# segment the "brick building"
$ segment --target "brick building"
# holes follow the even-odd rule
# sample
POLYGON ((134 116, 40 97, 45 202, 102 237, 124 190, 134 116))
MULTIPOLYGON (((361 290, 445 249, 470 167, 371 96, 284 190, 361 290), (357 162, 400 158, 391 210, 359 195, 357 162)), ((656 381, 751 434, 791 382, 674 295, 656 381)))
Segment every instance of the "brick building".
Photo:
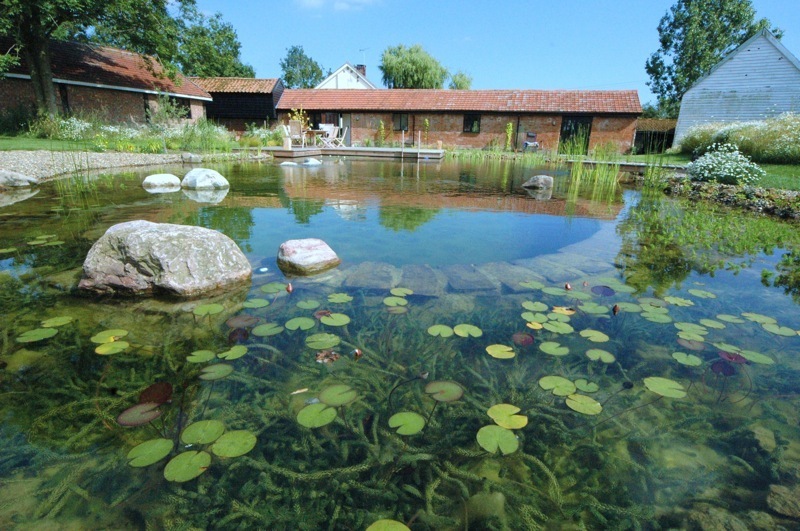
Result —
MULTIPOLYGON (((164 95, 186 109, 188 119, 195 120, 205 116, 205 103, 211 101, 211 96, 200 87, 180 74, 173 80, 166 76, 161 66, 156 60, 143 57, 138 54, 114 48, 62 41, 50 41, 51 65, 59 110, 64 113, 90 115, 109 122, 146 122, 149 111, 156 108, 159 95, 164 95)), ((23 57, 20 63, 0 77, 0 113, 23 107, 33 110, 36 106, 28 68, 23 57)), ((0 47, 6 50, 12 47, 11 39, 0 38, 0 47)))

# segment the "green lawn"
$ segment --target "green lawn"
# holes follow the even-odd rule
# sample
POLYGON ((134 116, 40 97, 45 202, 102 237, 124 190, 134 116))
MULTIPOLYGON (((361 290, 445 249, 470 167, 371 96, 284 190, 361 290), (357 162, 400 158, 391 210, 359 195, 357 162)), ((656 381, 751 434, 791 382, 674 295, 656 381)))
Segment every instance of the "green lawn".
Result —
POLYGON ((26 136, 12 136, 0 135, 0 151, 23 150, 35 150, 68 151, 91 150, 93 144, 88 141, 75 141, 57 140, 34 138, 26 136))

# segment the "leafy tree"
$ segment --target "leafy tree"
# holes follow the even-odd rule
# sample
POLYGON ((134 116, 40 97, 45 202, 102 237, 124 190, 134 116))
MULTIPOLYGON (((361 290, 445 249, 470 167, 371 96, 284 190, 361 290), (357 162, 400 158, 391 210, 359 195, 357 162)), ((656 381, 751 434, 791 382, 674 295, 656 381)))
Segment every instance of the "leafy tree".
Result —
POLYGON ((287 56, 279 62, 283 73, 283 77, 284 85, 288 88, 312 88, 321 82, 324 78, 321 66, 304 52, 303 47, 295 45, 287 49, 287 56))
POLYGON ((217 13, 211 17, 206 17, 193 6, 189 6, 185 11, 184 19, 189 23, 181 33, 179 53, 177 59, 183 73, 190 76, 211 77, 255 77, 255 72, 252 66, 242 63, 240 59, 241 44, 235 30, 231 24, 224 21, 221 14, 217 13))
POLYGON ((448 71, 419 45, 415 45, 408 48, 401 44, 384 50, 379 68, 383 76, 382 81, 389 89, 442 89, 448 76, 448 71))
POLYGON ((473 79, 469 75, 462 71, 459 71, 454 74, 452 74, 450 83, 448 88, 455 90, 469 90, 471 87, 473 79))
MULTIPOLYGON (((770 27, 770 22, 766 19, 755 20, 755 11, 750 0, 678 0, 662 18, 658 26, 660 48, 650 56, 645 65, 646 72, 650 77, 648 84, 658 97, 660 107, 671 117, 677 117, 682 96, 698 79, 706 74, 729 52, 761 30, 770 27)), ((780 30, 772 29, 773 33, 780 38, 780 30)))

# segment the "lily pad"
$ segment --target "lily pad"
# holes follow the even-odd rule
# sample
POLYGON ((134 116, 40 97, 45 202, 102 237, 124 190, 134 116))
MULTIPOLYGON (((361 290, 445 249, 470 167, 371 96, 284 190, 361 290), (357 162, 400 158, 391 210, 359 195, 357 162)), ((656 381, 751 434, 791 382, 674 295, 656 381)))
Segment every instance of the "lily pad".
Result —
POLYGON ((775 323, 763 323, 762 328, 769 332, 780 336, 789 337, 796 336, 797 332, 793 329, 786 326, 782 326, 775 323))
POLYGON ((271 282, 261 286, 260 289, 263 293, 268 294, 277 294, 282 292, 286 290, 286 284, 278 282, 271 282))
POLYGON ((126 350, 130 347, 129 343, 125 341, 115 341, 113 342, 105 343, 98 345, 95 349, 95 353, 102 355, 111 355, 120 353, 126 350))
POLYGON ((684 331, 680 331, 678 334, 678 337, 689 341, 693 341, 698 342, 705 340, 705 336, 697 333, 684 331))
POLYGON ((382 519, 372 523, 365 531, 410 531, 410 529, 404 524, 398 521, 389 519, 382 519))
POLYGON ((708 329, 703 326, 699 324, 687 322, 675 322, 674 325, 677 329, 702 335, 708 334, 708 329))
POLYGON ((520 315, 525 321, 530 322, 535 322, 541 324, 547 322, 548 318, 546 314, 537 312, 524 312, 520 315))
POLYGON ((540 289, 544 288, 544 284, 538 281, 533 280, 529 280, 527 281, 523 281, 519 282, 519 285, 530 289, 540 289))
POLYGON ((211 452, 220 457, 229 458, 238 457, 246 454, 254 448, 257 442, 256 435, 249 431, 245 430, 232 430, 221 435, 210 448, 211 452))
POLYGON ((29 330, 23 333, 16 338, 16 341, 20 343, 28 343, 37 342, 55 336, 59 331, 55 328, 36 328, 38 329, 29 330))
POLYGON ((309 428, 318 428, 327 425, 334 421, 337 415, 337 410, 329 405, 320 402, 307 405, 298 412, 297 419, 298 423, 303 426, 309 428))
POLYGON ((454 334, 454 330, 450 326, 441 324, 436 324, 431 326, 427 329, 427 333, 435 337, 442 337, 444 338, 452 336, 454 334))
POLYGON ((565 404, 571 409, 579 413, 587 415, 599 415, 602 411, 602 405, 597 401, 589 396, 578 394, 570 394, 566 399, 565 404))
POLYGON ((712 343, 718 349, 726 352, 733 353, 738 353, 742 350, 737 346, 730 344, 722 342, 712 343))
POLYGON ((155 438, 139 444, 130 450, 126 456, 129 465, 133 467, 145 467, 153 464, 163 459, 172 451, 174 444, 173 440, 162 438, 155 438))
POLYGON ((171 383, 167 382, 156 382, 145 389, 139 396, 139 403, 145 403, 149 402, 161 404, 167 403, 172 399, 173 393, 173 387, 171 383))
POLYGON ((703 363, 702 359, 696 356, 691 354, 687 354, 683 352, 673 352, 672 357, 679 363, 689 366, 699 366, 703 363))
POLYGON ((619 302, 615 305, 623 312, 635 313, 639 313, 643 311, 643 309, 641 305, 635 303, 625 302, 619 302))
POLYGON ((210 365, 203 368, 198 378, 205 381, 211 381, 225 378, 231 374, 234 370, 232 365, 221 363, 210 365))
POLYGON ((181 433, 180 438, 183 443, 188 445, 199 444, 209 444, 217 440, 225 432, 225 426, 220 420, 203 420, 188 425, 181 433))
POLYGON ((111 329, 100 332, 89 339, 94 343, 99 344, 112 342, 117 340, 128 335, 129 331, 122 329, 111 329))
POLYGON ((485 348, 486 352, 491 356, 498 359, 510 359, 516 356, 513 347, 501 344, 492 344, 485 348))
POLYGON ((455 334, 461 337, 481 337, 483 333, 481 329, 476 326, 469 324, 459 324, 454 327, 453 330, 455 334))
POLYGON ((680 338, 677 341, 680 345, 688 349, 696 351, 701 351, 705 350, 706 346, 704 340, 691 340, 680 338))
POLYGON ((397 287, 390 290, 390 293, 395 296, 402 297, 403 297, 414 294, 413 290, 407 288, 401 287, 397 287))
POLYGON ((561 334, 568 334, 573 332, 574 328, 569 324, 564 322, 553 321, 549 321, 541 324, 544 329, 554 333, 561 334))
POLYGON ((341 341, 340 337, 333 334, 325 333, 317 333, 319 334, 314 334, 306 338, 305 342, 308 347, 315 350, 319 350, 330 349, 339 345, 341 341))
POLYGON ((601 305, 591 301, 587 301, 579 306, 579 309, 586 313, 598 315, 608 313, 610 312, 610 308, 605 305, 601 305))
POLYGON ((292 331, 299 330, 308 330, 314 327, 316 323, 315 323, 314 319, 307 317, 298 317, 291 319, 285 323, 285 328, 292 331))
POLYGON ((239 328, 249 328, 257 324, 259 321, 258 317, 252 315, 246 314, 240 314, 230 318, 226 321, 226 325, 230 328, 234 329, 239 328))
POLYGON ((464 390, 458 383, 450 381, 434 381, 427 384, 425 388, 425 393, 431 395, 431 398, 439 402, 451 402, 459 400, 463 395, 464 390))
POLYGON ((543 312, 548 310, 548 305, 542 302, 536 301, 525 301, 522 303, 522 307, 533 312, 543 312))
POLYGON ((206 471, 211 463, 211 455, 204 451, 187 451, 179 454, 169 461, 164 470, 164 477, 169 481, 180 483, 192 480, 206 471))
POLYGON ((591 290, 594 294, 605 297, 613 296, 617 292, 613 288, 603 285, 592 286, 591 290))
POLYGON ((241 358, 248 352, 248 348, 243 345, 236 345, 226 351, 217 354, 217 357, 221 359, 225 359, 229 361, 241 358))
POLYGON ((388 421, 388 425, 392 428, 394 428, 399 435, 413 435, 419 433, 425 427, 425 418, 414 412, 400 412, 391 416, 388 421))
POLYGON ((616 359, 614 355, 607 351, 600 349, 589 349, 586 353, 586 355, 590 360, 595 361, 600 361, 607 364, 613 363, 616 359))
POLYGON ((574 383, 576 388, 582 392, 593 393, 599 391, 599 384, 589 381, 584 378, 579 378, 581 379, 576 379, 574 383))
POLYGON ((340 313, 332 313, 329 315, 325 315, 320 318, 320 322, 326 325, 338 327, 347 325, 351 320, 347 315, 340 313))
POLYGON ((541 388, 548 391, 557 396, 566 396, 574 393, 577 388, 575 383, 564 377, 556 375, 551 375, 540 378, 538 383, 541 388))
POLYGON ((773 359, 765 355, 755 351, 747 350, 741 350, 740 355, 749 361, 753 363, 760 364, 771 365, 775 363, 773 359))
POLYGON ((212 303, 210 304, 205 304, 198 306, 193 310, 193 314, 200 317, 214 315, 220 313, 224 310, 224 305, 216 303, 212 303))
POLYGON ((526 426, 528 422, 528 416, 515 414, 521 411, 519 407, 509 404, 496 404, 488 409, 487 414, 501 427, 512 430, 515 429, 520 429, 526 426))
POLYGON ((740 324, 745 323, 745 320, 737 316, 728 314, 720 314, 716 316, 718 320, 734 324, 740 324))
POLYGON ((393 307, 398 306, 404 306, 408 304, 408 300, 402 297, 390 296, 383 299, 383 303, 387 306, 393 307))
POLYGON ((318 300, 307 299, 306 300, 302 300, 296 303, 296 307, 307 310, 312 310, 318 308, 321 304, 318 300))
POLYGON ((254 309, 262 308, 268 306, 269 306, 270 302, 268 300, 261 298, 254 298, 248 299, 242 303, 243 308, 254 309))
POLYGON ((668 315, 663 313, 658 313, 647 311, 643 311, 641 314, 643 318, 655 323, 664 324, 672 322, 672 318, 668 315))
POLYGON ((543 352, 550 355, 557 356, 566 356, 569 352, 569 348, 560 344, 560 343, 551 341, 547 341, 539 344, 539 349, 543 352))
POLYGON ((276 323, 265 323, 255 327, 251 331, 252 335, 259 337, 267 337, 276 335, 281 333, 284 329, 282 326, 276 323))
POLYGON ((557 322, 566 323, 571 320, 570 315, 572 315, 567 312, 572 309, 557 307, 554 308, 561 310, 567 310, 565 311, 553 311, 547 314, 548 320, 557 322))
POLYGON ((575 308, 560 306, 553 306, 552 313, 560 315, 570 316, 575 314, 576 312, 575 308))
POLYGON ((62 326, 67 324, 73 321, 75 319, 71 316, 58 316, 60 317, 55 317, 44 320, 40 323, 40 326, 46 328, 53 328, 62 326))
POLYGON ((330 406, 335 407, 343 406, 352 403, 357 397, 357 392, 349 386, 345 384, 337 384, 328 387, 321 391, 318 398, 321 402, 330 406))
POLYGON ((726 328, 725 324, 715 320, 704 318, 705 319, 700 319, 699 323, 707 328, 716 329, 722 329, 726 328))
POLYGON ((164 413, 158 409, 161 404, 154 402, 136 404, 119 414, 116 420, 119 425, 127 427, 134 427, 144 425, 161 416, 164 413))
POLYGON ((345 293, 333 293, 328 296, 328 302, 333 303, 347 303, 352 301, 353 297, 345 293))
POLYGON ((215 358, 216 354, 210 350, 198 350, 192 352, 188 357, 187 355, 186 361, 192 363, 202 363, 207 362, 215 358))
POLYGON ((544 293, 551 295, 560 296, 566 296, 569 292, 563 288, 555 287, 544 287, 540 290, 544 293))
POLYGON ((585 329, 580 332, 581 336, 593 342, 605 342, 609 341, 609 336, 599 331, 591 329, 585 329))
POLYGON ((710 299, 715 299, 716 295, 715 294, 705 290, 695 289, 688 289, 688 293, 689 293, 699 298, 710 299))
POLYGON ((687 394, 682 384, 671 379, 660 377, 648 377, 644 379, 644 384, 647 389, 663 397, 676 398, 683 398, 687 394))
POLYGON ((516 436, 512 431, 497 425, 489 425, 481 428, 477 433, 476 438, 478 443, 483 449, 492 454, 496 454, 498 450, 504 455, 508 455, 513 453, 519 449, 519 442, 516 436))
POLYGON ((681 307, 687 307, 694 306, 694 302, 692 300, 679 297, 675 296, 668 296, 663 299, 670 304, 681 307))

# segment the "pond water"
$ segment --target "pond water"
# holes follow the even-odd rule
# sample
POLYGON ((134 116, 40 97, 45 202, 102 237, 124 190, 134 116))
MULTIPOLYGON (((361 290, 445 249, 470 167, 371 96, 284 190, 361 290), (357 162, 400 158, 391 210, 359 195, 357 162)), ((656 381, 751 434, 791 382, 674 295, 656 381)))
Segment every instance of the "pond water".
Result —
MULTIPOLYGON (((140 187, 145 175, 166 170, 182 177, 186 168, 173 167, 69 178, 46 184, 26 200, 0 207, 0 415, 0 526, 5 529, 364 529, 381 520, 395 520, 415 529, 530 529, 797 528, 800 524, 800 283, 797 226, 593 182, 556 169, 553 196, 531 197, 519 185, 540 170, 515 163, 414 163, 326 160, 321 167, 281 167, 270 163, 211 166, 230 179, 231 190, 214 198, 177 192, 151 195, 140 187), (73 292, 88 248, 113 224, 134 219, 202 226, 219 230, 238 243, 256 270, 251 283, 220 296, 190 301, 85 297, 73 292), (312 278, 286 278, 275 265, 278 246, 287 239, 322 237, 342 259, 340 267, 312 278)), ((383 522, 372 529, 395 529, 383 522)))

